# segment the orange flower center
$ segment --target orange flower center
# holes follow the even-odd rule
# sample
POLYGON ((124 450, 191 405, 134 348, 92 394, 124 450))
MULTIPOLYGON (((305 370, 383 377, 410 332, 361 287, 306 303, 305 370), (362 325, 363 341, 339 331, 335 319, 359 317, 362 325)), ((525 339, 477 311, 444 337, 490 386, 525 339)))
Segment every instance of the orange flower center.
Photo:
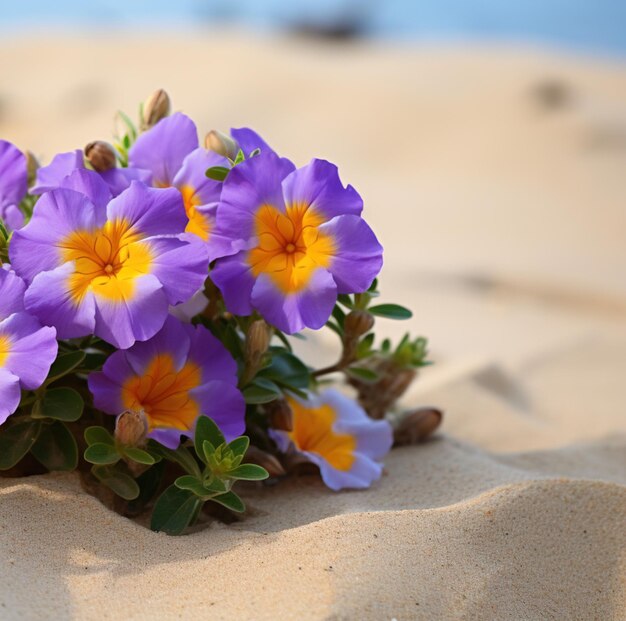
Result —
POLYGON ((11 342, 8 336, 0 334, 0 369, 5 365, 11 350, 11 342))
POLYGON ((152 360, 142 376, 134 376, 128 379, 122 388, 122 399, 125 409, 138 411, 143 410, 149 423, 149 428, 166 427, 189 431, 200 413, 200 406, 189 393, 201 384, 201 369, 196 364, 188 362, 179 370, 175 369, 174 362, 170 354, 158 354, 152 360))
POLYGON ((333 467, 342 471, 349 471, 355 460, 354 452, 356 448, 356 439, 352 435, 334 432, 333 425, 337 417, 335 410, 329 405, 323 405, 317 408, 307 408, 294 399, 288 398, 293 414, 293 429, 288 435, 299 450, 315 453, 321 456, 333 467))
POLYGON ((332 237, 319 231, 319 227, 324 221, 323 217, 307 205, 296 204, 288 206, 285 213, 270 205, 263 205, 257 212, 255 218, 255 230, 258 240, 258 245, 248 253, 248 262, 255 277, 263 273, 268 274, 281 291, 285 293, 295 293, 305 288, 316 269, 328 267, 335 250, 332 237))

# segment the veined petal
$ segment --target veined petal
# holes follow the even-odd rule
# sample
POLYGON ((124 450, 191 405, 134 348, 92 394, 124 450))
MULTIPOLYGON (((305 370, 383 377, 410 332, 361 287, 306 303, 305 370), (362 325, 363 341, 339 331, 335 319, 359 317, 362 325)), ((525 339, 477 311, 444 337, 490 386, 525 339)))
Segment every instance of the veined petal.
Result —
POLYGON ((141 134, 129 152, 129 163, 134 167, 151 171, 153 178, 153 184, 158 187, 164 187, 171 186, 177 173, 181 167, 186 156, 198 147, 198 140, 196 126, 190 118, 181 113, 176 113, 161 120, 152 128, 145 133, 141 134))
POLYGON ((21 391, 19 382, 19 378, 4 368, 0 368, 0 425, 4 423, 10 415, 15 412, 20 402, 21 396, 21 391))
POLYGON ((173 188, 163 189, 150 188, 137 181, 132 181, 129 188, 113 199, 108 205, 107 214, 110 221, 125 221, 133 231, 147 237, 158 235, 177 235, 184 232, 187 222, 180 192, 173 188))
POLYGON ((343 214, 361 215, 363 207, 363 202, 357 191, 351 186, 344 187, 340 180, 337 167, 326 160, 313 159, 309 164, 292 172, 283 182, 285 201, 288 205, 301 205, 313 208, 327 220, 343 214))
POLYGON ((95 335, 103 339, 121 349, 126 349, 130 347, 137 341, 144 341, 155 335, 163 325, 168 315, 168 305, 167 298, 160 282, 152 275, 143 275, 134 279, 130 295, 125 287, 120 287, 115 297, 94 295, 96 308, 95 313, 95 335))
POLYGON ((383 249, 372 230, 361 217, 350 215, 342 215, 320 226, 319 231, 332 239, 335 249, 328 269, 333 275, 339 293, 353 293, 366 291, 380 271, 383 263, 383 249))
POLYGON ((57 331, 57 336, 62 339, 82 337, 92 333, 95 325, 95 303, 93 293, 87 290, 78 301, 74 295, 71 285, 71 278, 74 273, 75 267, 73 261, 62 265, 56 269, 38 274, 26 292, 24 299, 26 310, 39 318, 40 322, 44 325, 54 326, 57 331))
POLYGON ((5 367, 11 372, 19 377, 22 386, 29 390, 34 390, 42 385, 57 354, 58 346, 56 339, 56 329, 49 327, 44 327, 32 316, 26 313, 17 313, 0 322, 0 334, 8 334, 11 342, 10 351, 5 362, 5 367))
POLYGON ((69 235, 77 232, 90 231, 104 224, 105 213, 103 209, 97 207, 84 195, 70 189, 57 189, 43 195, 38 201, 34 216, 27 225, 13 234, 9 250, 11 263, 16 272, 29 283, 34 277, 42 272, 55 269, 63 262, 61 245, 69 235))

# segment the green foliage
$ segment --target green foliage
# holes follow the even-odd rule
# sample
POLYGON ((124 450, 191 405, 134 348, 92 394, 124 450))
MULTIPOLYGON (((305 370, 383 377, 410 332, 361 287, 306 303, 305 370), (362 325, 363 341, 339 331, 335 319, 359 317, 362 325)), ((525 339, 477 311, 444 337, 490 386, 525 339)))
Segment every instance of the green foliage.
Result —
POLYGON ((214 421, 202 415, 197 421, 194 439, 194 447, 197 458, 204 466, 202 470, 196 466, 186 468, 187 474, 178 477, 173 484, 166 489, 157 500, 152 515, 151 528, 156 531, 162 531, 172 535, 180 534, 195 521, 204 503, 208 501, 216 502, 236 512, 243 512, 245 507, 242 501, 232 490, 232 486, 239 480, 258 481, 266 479, 269 475, 265 469, 260 466, 241 463, 249 446, 249 437, 241 436, 228 443, 214 421))
POLYGON ((85 360, 86 352, 78 350, 65 353, 60 353, 51 367, 46 380, 45 385, 49 385, 50 384, 74 371, 85 360))
POLYGON ((29 452, 36 441, 39 435, 41 427, 41 422, 30 419, 20 420, 14 422, 10 420, 0 427, 0 470, 7 470, 18 464, 25 455, 29 452))
POLYGON ((214 166, 206 169, 205 175, 209 178, 213 180, 221 182, 225 180, 229 173, 230 169, 226 167, 220 166, 214 166))
POLYGON ((59 421, 54 421, 50 423, 43 423, 36 441, 31 448, 31 452, 36 459, 45 467, 50 471, 72 471, 77 467, 79 455, 77 444, 73 434, 63 422, 59 421))
POLYGON ((64 387, 50 389, 45 391, 42 398, 36 401, 31 414, 33 418, 48 418, 61 421, 69 422, 73 422, 79 419, 83 413, 84 405, 84 401, 78 392, 72 388, 64 387))
POLYGON ((367 309, 371 314, 381 317, 398 320, 404 320, 412 318, 412 312, 404 307, 396 304, 379 304, 381 305, 372 306, 367 309))

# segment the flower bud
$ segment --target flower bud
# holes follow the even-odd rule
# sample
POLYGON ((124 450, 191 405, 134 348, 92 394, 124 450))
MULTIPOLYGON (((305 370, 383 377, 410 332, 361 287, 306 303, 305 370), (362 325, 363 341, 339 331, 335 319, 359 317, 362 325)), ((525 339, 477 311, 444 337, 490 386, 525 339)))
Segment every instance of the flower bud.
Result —
POLYGON ((364 310, 353 310, 345 317, 344 330, 346 337, 351 338, 359 338, 371 330, 375 322, 374 317, 368 312, 364 310))
POLYGON ((93 141, 86 145, 84 152, 86 158, 96 172, 104 172, 113 168, 116 166, 116 155, 112 146, 103 141, 93 141))
POLYGON ((122 445, 132 447, 140 446, 144 444, 148 430, 148 422, 143 410, 138 411, 134 410, 127 410, 117 417, 114 435, 116 440, 122 445))
POLYGON ((142 130, 146 130, 154 126, 162 119, 166 117, 170 114, 171 104, 169 96, 166 91, 162 89, 158 89, 149 96, 143 104, 142 117, 142 130))
POLYGON ((216 130, 212 130, 205 136, 205 147, 223 156, 234 160, 237 154, 239 148, 236 142, 229 136, 216 130))
POLYGON ((283 399, 279 399, 270 403, 265 407, 268 415, 268 420, 269 424, 273 429, 285 431, 293 431, 293 413, 287 401, 283 399))
POLYGON ((40 165, 34 154, 30 151, 26 151, 25 153, 27 165, 27 182, 29 187, 35 183, 37 171, 39 169, 40 165))
POLYGON ((250 326, 246 335, 245 349, 246 363, 252 366, 257 367, 261 360, 262 356, 266 353, 269 346, 270 338, 270 334, 268 326, 262 318, 253 322, 250 326))
POLYGON ((443 414, 440 410, 433 408, 426 407, 414 410, 407 413, 403 416, 394 430, 394 445, 402 445, 415 444, 425 440, 438 428, 442 421, 443 414))
POLYGON ((277 458, 273 455, 262 450, 255 446, 251 445, 247 451, 244 459, 244 463, 256 464, 265 468, 271 477, 276 477, 285 475, 286 473, 283 467, 277 458))

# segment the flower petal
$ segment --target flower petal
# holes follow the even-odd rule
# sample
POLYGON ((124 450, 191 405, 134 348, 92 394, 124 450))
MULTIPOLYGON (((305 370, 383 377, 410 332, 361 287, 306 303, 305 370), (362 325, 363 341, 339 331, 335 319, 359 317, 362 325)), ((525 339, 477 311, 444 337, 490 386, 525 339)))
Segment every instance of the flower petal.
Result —
POLYGON ((190 118, 181 113, 176 113, 161 120, 152 128, 140 136, 129 151, 129 163, 134 167, 152 171, 154 185, 161 187, 171 186, 177 173, 181 167, 186 156, 198 147, 198 140, 196 126, 190 118))
POLYGON ((85 169, 77 169, 62 179, 59 183, 59 187, 76 191, 84 195, 100 210, 105 210, 108 203, 112 196, 109 188, 98 173, 85 169))
POLYGON ((0 368, 0 425, 4 423, 10 415, 15 412, 20 402, 21 396, 21 391, 18 377, 13 374, 5 368, 0 368))
POLYGON ((285 200, 287 204, 304 204, 313 208, 327 219, 344 214, 360 215, 363 208, 363 202, 357 191, 349 184, 345 189, 339 177, 337 166, 325 160, 313 159, 309 164, 291 173, 283 182, 285 200))
POLYGON ((189 391, 191 395, 199 401, 202 413, 212 419, 219 427, 227 441, 231 441, 245 432, 245 401, 241 392, 232 384, 220 381, 211 381, 196 389, 189 391))
POLYGON ((223 296, 227 308, 231 313, 239 315, 248 315, 252 314, 251 295, 255 280, 250 271, 250 267, 246 261, 246 252, 242 252, 234 256, 219 259, 210 274, 211 279, 220 290, 223 296))
POLYGON ((127 352, 117 351, 110 356, 106 361, 101 372, 91 373, 88 378, 88 383, 89 389, 94 398, 94 404, 96 408, 110 414, 117 415, 125 410, 122 398, 122 387, 128 379, 134 375, 134 371, 131 367, 127 359, 127 352))
POLYGON ((0 320, 4 319, 10 315, 24 310, 24 306, 23 299, 26 288, 24 281, 20 278, 11 270, 0 269, 0 320))
POLYGON ((22 152, 11 143, 5 140, 0 140, 0 209, 9 205, 18 205, 26 194, 27 190, 27 167, 26 158, 22 152))
POLYGON ((220 198, 222 183, 207 177, 205 173, 208 168, 215 166, 228 166, 227 159, 212 151, 199 147, 187 155, 173 181, 173 185, 183 192, 183 188, 189 188, 192 197, 196 205, 203 205, 216 204, 220 198))
POLYGON ((26 389, 33 390, 40 387, 43 383, 57 354, 58 346, 56 339, 56 329, 48 327, 42 327, 36 318, 26 313, 16 313, 0 323, 0 332, 10 335, 11 344, 10 349, 5 365, 7 369, 20 378, 21 385, 26 389))
POLYGON ((237 372, 237 365, 231 355, 220 341, 208 330, 201 326, 195 328, 191 344, 191 348, 189 352, 189 360, 199 365, 202 369, 202 383, 212 380, 219 380, 232 385, 236 385, 238 381, 237 372))
POLYGON ((65 339, 87 336, 93 332, 95 324, 95 303, 93 294, 88 290, 77 305, 72 295, 69 284, 69 280, 75 270, 74 262, 68 262, 53 270, 41 273, 36 276, 25 295, 25 306, 27 311, 35 315, 43 325, 50 325, 56 328, 58 338, 65 339))
POLYGON ((73 172, 78 169, 85 168, 83 154, 81 150, 76 150, 69 152, 59 154, 55 156, 50 164, 38 169, 36 175, 36 184, 29 190, 33 194, 40 194, 58 188, 64 178, 73 172))
POLYGON ((334 255, 328 268, 337 284, 338 293, 354 293, 366 291, 380 271, 383 263, 383 249, 372 230, 361 217, 350 215, 344 215, 335 218, 319 227, 319 232, 331 236, 335 248, 334 255))
POLYGON ((231 136, 236 142, 247 158, 254 150, 259 149, 263 152, 274 152, 272 148, 264 141, 258 133, 248 128, 231 128, 230 132, 231 136))

